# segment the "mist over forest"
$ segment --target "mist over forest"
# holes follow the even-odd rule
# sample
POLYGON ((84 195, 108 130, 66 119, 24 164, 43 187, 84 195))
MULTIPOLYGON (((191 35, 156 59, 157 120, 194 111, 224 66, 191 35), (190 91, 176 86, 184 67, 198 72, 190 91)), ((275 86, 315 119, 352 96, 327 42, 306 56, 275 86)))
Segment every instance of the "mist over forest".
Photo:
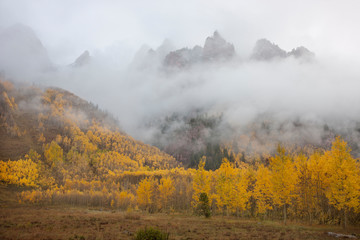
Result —
MULTIPOLYGON (((169 151, 172 155, 179 154, 174 148, 183 149, 179 152, 198 152, 204 150, 208 144, 221 144, 230 143, 240 151, 249 152, 271 152, 279 142, 303 146, 308 144, 324 147, 337 135, 342 135, 351 145, 356 156, 360 147, 360 113, 356 104, 360 99, 358 92, 360 72, 356 59, 358 49, 352 45, 359 37, 351 25, 332 24, 339 32, 332 32, 323 21, 327 19, 331 23, 342 16, 347 23, 355 17, 351 12, 345 17, 338 13, 332 20, 337 2, 328 3, 334 8, 321 12, 321 3, 313 4, 306 2, 296 7, 303 9, 312 6, 309 17, 312 21, 303 19, 294 12, 288 11, 289 23, 280 25, 281 18, 274 18, 267 29, 264 20, 268 12, 253 5, 247 7, 255 12, 239 17, 232 14, 226 17, 222 11, 214 19, 222 19, 225 24, 206 22, 207 16, 197 24, 165 31, 170 25, 163 22, 147 37, 134 33, 141 27, 132 25, 125 26, 123 21, 132 17, 128 14, 118 20, 119 28, 113 29, 115 23, 106 18, 101 20, 106 26, 103 37, 93 37, 91 42, 84 39, 81 46, 78 30, 83 31, 84 36, 94 36, 83 21, 90 20, 89 15, 78 13, 79 20, 74 19, 75 27, 70 27, 68 20, 63 20, 69 32, 59 26, 58 40, 46 33, 52 32, 51 27, 40 23, 40 19, 30 19, 25 15, 21 17, 7 13, 2 22, 0 30, 0 65, 2 77, 17 82, 24 82, 38 86, 56 86, 70 91, 114 115, 122 130, 135 138, 169 151), (245 19, 253 19, 257 16, 262 24, 247 25, 245 19), (229 22, 236 22, 240 24, 238 28, 230 28, 229 22), (324 28, 319 32, 315 32, 320 26, 324 28), (297 28, 299 33, 293 34, 297 28)), ((47 4, 42 12, 50 13, 58 4, 47 4)), ((161 5, 167 10, 168 4, 160 1, 155 3, 151 8, 161 5)), ((25 4, 29 13, 37 13, 35 7, 25 4)), ((99 5, 92 1, 88 8, 90 12, 99 5)), ((10 10, 14 7, 8 3, 2 3, 3 7, 10 10)), ((164 10, 160 10, 160 18, 151 18, 154 23, 160 20, 164 10)), ((286 4, 278 0, 271 8, 286 4)), ((77 12, 81 5, 75 4, 71 11, 77 12)), ((196 14, 191 11, 188 21, 196 18, 196 14)), ((106 4, 99 11, 108 11, 110 6, 106 4)), ((137 5, 128 4, 128 9, 136 9, 137 5)), ((150 18, 146 16, 139 25, 146 23, 150 18)), ((59 23, 49 16, 55 27, 59 23)), ((229 11, 228 6, 224 5, 220 8, 229 11)), ((177 14, 171 22, 176 23, 177 14)), ((64 6, 71 7, 67 1, 64 6)), ((180 13, 186 10, 180 7, 180 13)))

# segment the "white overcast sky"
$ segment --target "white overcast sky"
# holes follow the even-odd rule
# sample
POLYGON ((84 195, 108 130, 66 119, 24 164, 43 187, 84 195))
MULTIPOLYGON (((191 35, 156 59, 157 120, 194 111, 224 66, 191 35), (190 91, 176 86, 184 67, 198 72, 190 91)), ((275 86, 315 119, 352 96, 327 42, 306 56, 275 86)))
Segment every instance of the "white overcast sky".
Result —
POLYGON ((212 34, 214 30, 218 30, 228 41, 234 44, 239 55, 248 55, 256 40, 264 37, 277 44, 286 50, 290 50, 295 46, 303 45, 320 55, 355 57, 359 56, 360 30, 360 0, 293 0, 245 0, 231 1, 189 0, 173 1, 167 0, 119 1, 67 0, 50 1, 44 0, 25 1, 13 0, 0 0, 0 30, 18 22, 26 24, 33 28, 47 49, 53 61, 60 64, 71 61, 86 49, 93 53, 97 51, 103 52, 115 50, 122 53, 122 57, 130 59, 135 51, 143 44, 156 48, 165 38, 169 38, 178 47, 202 45, 206 37, 212 34))

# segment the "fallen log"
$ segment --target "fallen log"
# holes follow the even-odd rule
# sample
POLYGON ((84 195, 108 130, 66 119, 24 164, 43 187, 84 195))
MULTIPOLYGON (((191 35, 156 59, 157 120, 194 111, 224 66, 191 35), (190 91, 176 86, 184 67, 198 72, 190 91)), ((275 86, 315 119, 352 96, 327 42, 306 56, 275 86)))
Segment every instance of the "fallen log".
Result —
POLYGON ((347 238, 356 239, 358 238, 354 235, 349 235, 337 233, 332 232, 328 232, 328 235, 331 236, 338 238, 347 238))

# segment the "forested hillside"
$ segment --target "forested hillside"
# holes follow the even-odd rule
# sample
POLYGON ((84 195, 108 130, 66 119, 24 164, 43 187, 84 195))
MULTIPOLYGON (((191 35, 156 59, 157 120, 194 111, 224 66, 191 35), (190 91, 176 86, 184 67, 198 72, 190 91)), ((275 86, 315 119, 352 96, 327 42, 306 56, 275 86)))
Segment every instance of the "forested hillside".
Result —
MULTIPOLYGON (((341 223, 359 224, 360 218, 360 165, 358 160, 352 157, 350 146, 338 136, 333 142, 331 149, 325 149, 309 147, 291 148, 279 145, 275 154, 248 163, 241 154, 229 147, 208 148, 209 152, 201 157, 197 169, 185 169, 172 157, 156 148, 135 140, 118 130, 116 121, 110 116, 93 105, 64 90, 51 88, 42 89, 33 86, 15 85, 11 82, 1 81, 1 143, 0 180, 2 184, 20 187, 22 191, 18 196, 19 203, 44 204, 64 204, 134 210, 140 209, 151 212, 188 211, 204 214, 204 209, 208 209, 206 215, 221 213, 220 214, 277 219, 300 219, 312 222, 332 224, 341 223), (207 158, 222 158, 221 163, 214 171, 205 169, 207 158)), ((200 128, 211 123, 204 121, 200 128)))
POLYGON ((98 107, 64 90, 55 88, 48 88, 44 89, 2 81, 0 85, 1 130, 0 149, 0 159, 13 161, 27 156, 34 161, 39 161, 49 167, 57 168, 59 173, 56 180, 62 182, 66 180, 66 170, 71 170, 73 177, 79 174, 85 176, 100 176, 102 172, 106 173, 110 165, 112 171, 117 171, 147 169, 167 169, 178 165, 173 158, 158 149, 135 140, 118 129, 118 125, 115 119, 107 113, 98 109, 98 107))

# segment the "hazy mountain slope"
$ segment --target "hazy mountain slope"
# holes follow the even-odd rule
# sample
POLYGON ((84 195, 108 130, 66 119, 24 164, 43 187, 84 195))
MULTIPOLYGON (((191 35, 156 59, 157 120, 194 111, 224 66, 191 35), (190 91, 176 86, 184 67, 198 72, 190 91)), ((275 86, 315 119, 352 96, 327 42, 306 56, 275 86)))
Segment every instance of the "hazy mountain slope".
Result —
POLYGON ((221 114, 211 114, 212 108, 186 112, 177 112, 154 120, 145 127, 153 130, 153 137, 149 138, 148 142, 158 147, 162 150, 172 155, 186 166, 196 167, 201 157, 207 156, 206 169, 217 169, 220 165, 223 158, 226 157, 231 161, 240 160, 248 163, 257 161, 266 162, 268 158, 276 152, 277 145, 281 144, 291 151, 296 151, 305 147, 316 149, 329 149, 336 136, 339 135, 347 140, 352 149, 352 154, 356 157, 360 157, 359 138, 360 140, 359 122, 353 121, 342 124, 331 121, 309 119, 299 116, 282 116, 276 112, 260 114, 253 120, 243 126, 236 126, 229 124, 228 119, 221 114))
POLYGON ((100 110, 95 106, 65 90, 54 88, 41 89, 31 86, 26 86, 18 84, 14 86, 11 82, 0 82, 0 89, 0 130, 1 134, 0 143, 0 160, 15 160, 22 157, 32 149, 38 152, 46 160, 44 153, 53 145, 61 148, 63 161, 75 161, 70 155, 78 154, 88 158, 89 165, 94 158, 102 159, 104 154, 110 159, 110 155, 115 166, 112 170, 127 170, 133 168, 149 167, 159 169, 177 166, 175 159, 156 148, 135 140, 118 129, 116 120, 106 112, 100 110), (127 161, 122 166, 117 165, 117 161, 127 161))
POLYGON ((42 72, 54 70, 54 66, 49 57, 46 49, 33 30, 28 26, 21 24, 16 24, 0 32, 0 71, 2 71, 9 76, 18 77, 23 77, 27 74, 32 74, 35 72, 42 72))

